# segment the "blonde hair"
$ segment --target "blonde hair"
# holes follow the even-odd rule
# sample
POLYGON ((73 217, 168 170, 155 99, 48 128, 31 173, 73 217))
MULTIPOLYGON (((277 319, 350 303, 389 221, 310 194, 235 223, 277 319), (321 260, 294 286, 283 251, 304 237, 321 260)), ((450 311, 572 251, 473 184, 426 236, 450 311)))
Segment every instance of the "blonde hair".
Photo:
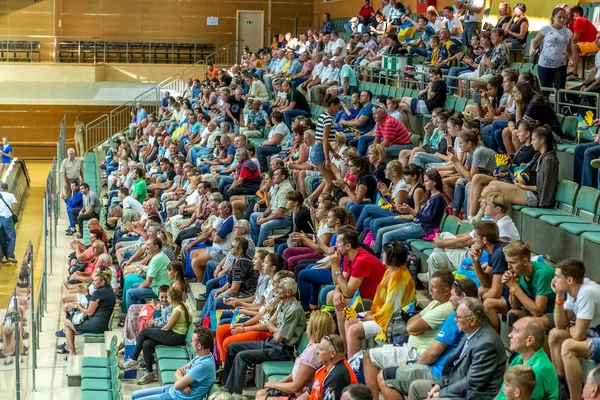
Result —
POLYGON ((357 148, 353 147, 348 147, 342 152, 342 156, 345 157, 354 157, 359 156, 359 154, 357 148))
POLYGON ((335 135, 335 143, 336 143, 341 146, 345 144, 346 142, 346 138, 345 133, 337 131, 335 135))
POLYGON ((234 397, 230 393, 223 391, 221 392, 216 392, 209 396, 208 400, 234 400, 234 397))
POLYGON ((530 366, 524 365, 516 365, 509 368, 506 372, 504 376, 504 380, 506 384, 510 384, 512 387, 520 389, 525 398, 526 397, 531 396, 535 388, 536 382, 536 378, 535 374, 530 366))
POLYGON ((316 310, 311 313, 310 320, 310 324, 308 332, 310 339, 313 343, 319 343, 323 337, 334 334, 336 330, 336 325, 334 320, 330 313, 321 311, 320 310, 316 310))
POLYGON ((501 212, 505 215, 511 207, 512 204, 508 196, 501 192, 494 192, 486 195, 486 200, 495 206, 500 208, 501 212))
POLYGON ((531 250, 529 244, 523 241, 519 240, 514 240, 503 248, 504 255, 510 257, 518 257, 530 259, 531 255, 531 250))
POLYGON ((403 175, 403 170, 404 170, 403 166, 401 162, 397 160, 392 160, 387 164, 387 168, 388 167, 398 175, 401 176, 403 175))
POLYGON ((368 151, 371 152, 377 156, 377 158, 380 163, 384 162, 386 157, 386 151, 384 145, 380 144, 375 144, 370 146, 368 151))

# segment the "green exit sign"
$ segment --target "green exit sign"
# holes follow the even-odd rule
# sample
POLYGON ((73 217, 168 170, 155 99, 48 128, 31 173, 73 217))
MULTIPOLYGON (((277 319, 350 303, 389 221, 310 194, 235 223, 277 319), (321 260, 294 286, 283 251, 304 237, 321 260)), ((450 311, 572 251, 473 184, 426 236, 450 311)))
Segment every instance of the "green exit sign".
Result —
POLYGON ((246 23, 248 25, 253 25, 254 23, 255 22, 251 20, 247 20, 246 23))

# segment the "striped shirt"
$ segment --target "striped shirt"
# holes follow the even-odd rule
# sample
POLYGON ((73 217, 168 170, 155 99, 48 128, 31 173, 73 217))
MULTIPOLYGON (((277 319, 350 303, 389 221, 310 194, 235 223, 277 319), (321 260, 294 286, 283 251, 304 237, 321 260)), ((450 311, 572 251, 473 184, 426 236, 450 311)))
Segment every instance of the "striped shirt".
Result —
POLYGON ((387 115, 385 119, 377 124, 375 138, 380 141, 385 140, 389 141, 389 145, 403 145, 412 143, 410 135, 403 123, 402 123, 395 118, 389 115, 387 115))
MULTIPOLYGON (((319 117, 316 128, 315 136, 315 140, 319 141, 323 141, 323 131, 325 126, 333 127, 333 118, 327 112, 323 112, 319 117)), ((330 129, 329 134, 329 141, 335 141, 335 131, 332 129, 330 129)))

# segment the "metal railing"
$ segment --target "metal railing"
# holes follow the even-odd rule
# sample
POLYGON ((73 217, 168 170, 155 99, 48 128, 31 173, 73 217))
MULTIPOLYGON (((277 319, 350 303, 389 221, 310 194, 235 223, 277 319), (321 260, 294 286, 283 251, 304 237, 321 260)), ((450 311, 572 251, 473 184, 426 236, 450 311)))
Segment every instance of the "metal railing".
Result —
POLYGON ((147 90, 134 98, 134 104, 141 103, 148 113, 148 114, 158 112, 159 110, 161 98, 159 90, 157 86, 147 90))
POLYGON ((135 103, 132 101, 128 101, 110 111, 109 116, 109 134, 112 135, 118 132, 122 132, 128 128, 132 120, 132 116, 131 114, 134 109, 135 103))
POLYGON ((110 114, 104 114, 87 124, 85 130, 85 150, 88 151, 99 144, 109 139, 110 135, 110 114))
POLYGON ((207 64, 223 64, 228 67, 232 64, 237 62, 241 59, 243 40, 235 40, 218 49, 214 52, 206 57, 205 62, 207 64))
POLYGON ((264 34, 264 45, 268 47, 273 43, 273 39, 274 35, 278 34, 282 34, 291 33, 294 37, 298 37, 298 29, 299 15, 295 15, 294 17, 284 18, 275 24, 268 27, 264 34))

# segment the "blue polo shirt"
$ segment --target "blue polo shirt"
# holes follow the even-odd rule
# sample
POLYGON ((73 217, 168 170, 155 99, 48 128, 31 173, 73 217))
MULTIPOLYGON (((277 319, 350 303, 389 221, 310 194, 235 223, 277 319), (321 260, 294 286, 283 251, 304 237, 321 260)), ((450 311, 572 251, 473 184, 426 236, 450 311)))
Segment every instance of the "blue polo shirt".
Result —
POLYGON ((430 365, 431 373, 436 379, 440 379, 444 365, 448 357, 458 346, 464 334, 463 332, 459 330, 455 320, 456 312, 452 312, 443 323, 438 334, 435 339, 435 340, 446 344, 447 346, 443 353, 439 355, 436 361, 430 365))
POLYGON ((355 127, 362 133, 366 133, 370 131, 374 128, 375 125, 375 121, 373 117, 373 104, 368 104, 360 109, 359 114, 358 112, 357 118, 360 118, 362 116, 366 116, 369 118, 368 121, 361 126, 360 126, 355 127))
POLYGON ((195 380, 189 385, 192 392, 188 395, 184 394, 182 391, 176 390, 172 387, 169 389, 169 393, 172 399, 181 400, 201 399, 205 398, 216 379, 216 375, 215 362, 212 354, 201 357, 197 356, 189 363, 186 371, 186 375, 191 377, 195 380))

